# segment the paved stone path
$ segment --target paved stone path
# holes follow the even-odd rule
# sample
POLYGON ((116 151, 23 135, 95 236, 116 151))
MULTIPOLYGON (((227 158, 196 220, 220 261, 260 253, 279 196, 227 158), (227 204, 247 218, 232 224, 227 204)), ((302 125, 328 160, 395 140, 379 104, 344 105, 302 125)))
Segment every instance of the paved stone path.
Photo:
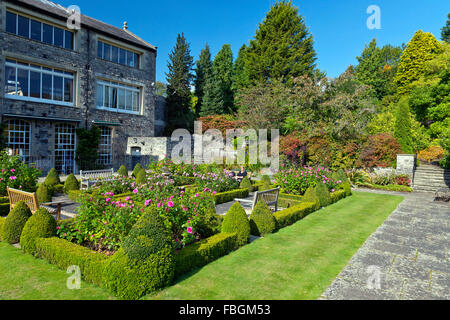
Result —
POLYGON ((339 300, 373 300, 413 300, 450 299, 450 263, 449 259, 450 241, 450 204, 433 202, 434 194, 426 194, 414 193, 412 194, 402 194, 406 198, 380 227, 368 239, 352 258, 320 299, 339 300))

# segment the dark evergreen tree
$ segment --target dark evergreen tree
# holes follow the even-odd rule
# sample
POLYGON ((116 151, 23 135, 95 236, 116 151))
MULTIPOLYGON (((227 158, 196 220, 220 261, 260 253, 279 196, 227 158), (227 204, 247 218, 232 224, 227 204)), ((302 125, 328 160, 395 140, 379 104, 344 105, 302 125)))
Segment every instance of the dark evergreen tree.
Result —
POLYGON ((245 55, 247 48, 248 47, 244 44, 240 49, 237 57, 234 63, 233 70, 233 79, 232 88, 235 98, 237 93, 240 89, 248 87, 250 83, 248 74, 247 70, 245 66, 245 55))
POLYGON ((411 125, 411 115, 409 106, 406 96, 399 101, 396 112, 395 117, 395 123, 394 134, 402 148, 402 152, 410 154, 414 152, 413 147, 411 125))
POLYGON ((199 113, 201 117, 212 115, 223 114, 223 103, 221 87, 219 82, 213 73, 207 76, 205 85, 204 90, 204 95, 203 100, 202 107, 199 113))
POLYGON ((191 108, 191 88, 192 74, 193 58, 190 53, 190 46, 183 34, 177 36, 177 41, 174 49, 170 52, 168 66, 169 71, 166 75, 167 85, 167 93, 168 121, 168 125, 165 129, 169 135, 173 130, 180 128, 186 128, 192 130, 194 117, 191 108))
POLYGON ((232 80, 233 74, 233 56, 230 44, 225 44, 217 54, 213 62, 213 74, 218 85, 220 89, 221 99, 221 104, 218 109, 221 109, 221 114, 226 113, 230 113, 234 111, 233 104, 232 80))
POLYGON ((441 30, 441 39, 446 42, 449 43, 450 43, 450 13, 448 13, 447 18, 446 24, 441 30))
POLYGON ((201 50, 199 58, 196 62, 195 77, 194 81, 195 91, 195 95, 197 98, 196 111, 198 115, 201 112, 204 95, 204 90, 207 78, 212 74, 212 65, 210 49, 208 44, 206 44, 205 48, 201 50))
POLYGON ((246 53, 246 65, 249 77, 252 83, 261 82, 271 82, 276 79, 286 82, 293 78, 307 74, 311 75, 315 69, 316 53, 313 47, 313 38, 297 8, 289 1, 283 0, 274 4, 264 20, 259 26, 259 28, 256 32, 255 39, 250 41, 250 45, 246 53))

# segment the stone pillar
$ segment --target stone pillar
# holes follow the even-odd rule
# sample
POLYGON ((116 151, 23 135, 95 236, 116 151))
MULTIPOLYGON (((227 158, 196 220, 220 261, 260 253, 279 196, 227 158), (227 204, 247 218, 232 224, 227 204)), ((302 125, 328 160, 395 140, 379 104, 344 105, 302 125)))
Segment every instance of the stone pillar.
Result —
POLYGON ((415 155, 413 154, 398 154, 397 157, 397 162, 396 173, 399 174, 407 174, 411 176, 412 178, 415 166, 415 155))

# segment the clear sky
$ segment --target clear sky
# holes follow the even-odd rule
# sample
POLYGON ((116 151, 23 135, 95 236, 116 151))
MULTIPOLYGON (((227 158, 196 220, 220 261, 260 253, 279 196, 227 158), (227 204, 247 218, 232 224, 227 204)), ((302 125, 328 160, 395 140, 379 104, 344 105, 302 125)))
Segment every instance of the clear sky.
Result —
MULTIPOLYGON (((157 80, 165 82, 168 55, 175 43, 177 34, 183 32, 191 45, 191 53, 196 60, 205 43, 209 43, 213 56, 217 53, 223 44, 231 44, 235 58, 240 47, 254 37, 256 29, 275 0, 157 0, 52 0, 64 6, 79 5, 82 13, 121 28, 126 20, 130 30, 148 42, 158 47, 157 68, 157 80)), ((407 42, 418 29, 433 33, 440 41, 440 30, 445 24, 450 8, 450 1, 445 0, 293 0, 314 38, 314 46, 318 56, 318 67, 333 78, 344 71, 348 65, 357 63, 355 57, 359 55, 366 44, 376 37, 379 44, 400 45, 407 42), (378 5, 381 11, 381 29, 369 30, 365 24, 369 16, 366 11, 370 5, 378 5)))

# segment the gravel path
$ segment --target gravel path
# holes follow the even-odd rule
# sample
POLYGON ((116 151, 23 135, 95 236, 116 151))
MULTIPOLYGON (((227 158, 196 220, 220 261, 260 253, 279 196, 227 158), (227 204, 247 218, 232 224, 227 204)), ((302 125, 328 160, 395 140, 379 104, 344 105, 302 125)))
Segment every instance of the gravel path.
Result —
MULTIPOLYGON (((450 263, 449 259, 450 241, 450 204, 434 202, 434 194, 424 193, 396 193, 404 195, 405 199, 380 227, 367 240, 320 298, 332 300, 358 300, 362 299, 375 300, 413 300, 450 299, 450 263)), ((370 191, 363 189, 358 191, 381 193, 387 193, 379 190, 370 191)))

